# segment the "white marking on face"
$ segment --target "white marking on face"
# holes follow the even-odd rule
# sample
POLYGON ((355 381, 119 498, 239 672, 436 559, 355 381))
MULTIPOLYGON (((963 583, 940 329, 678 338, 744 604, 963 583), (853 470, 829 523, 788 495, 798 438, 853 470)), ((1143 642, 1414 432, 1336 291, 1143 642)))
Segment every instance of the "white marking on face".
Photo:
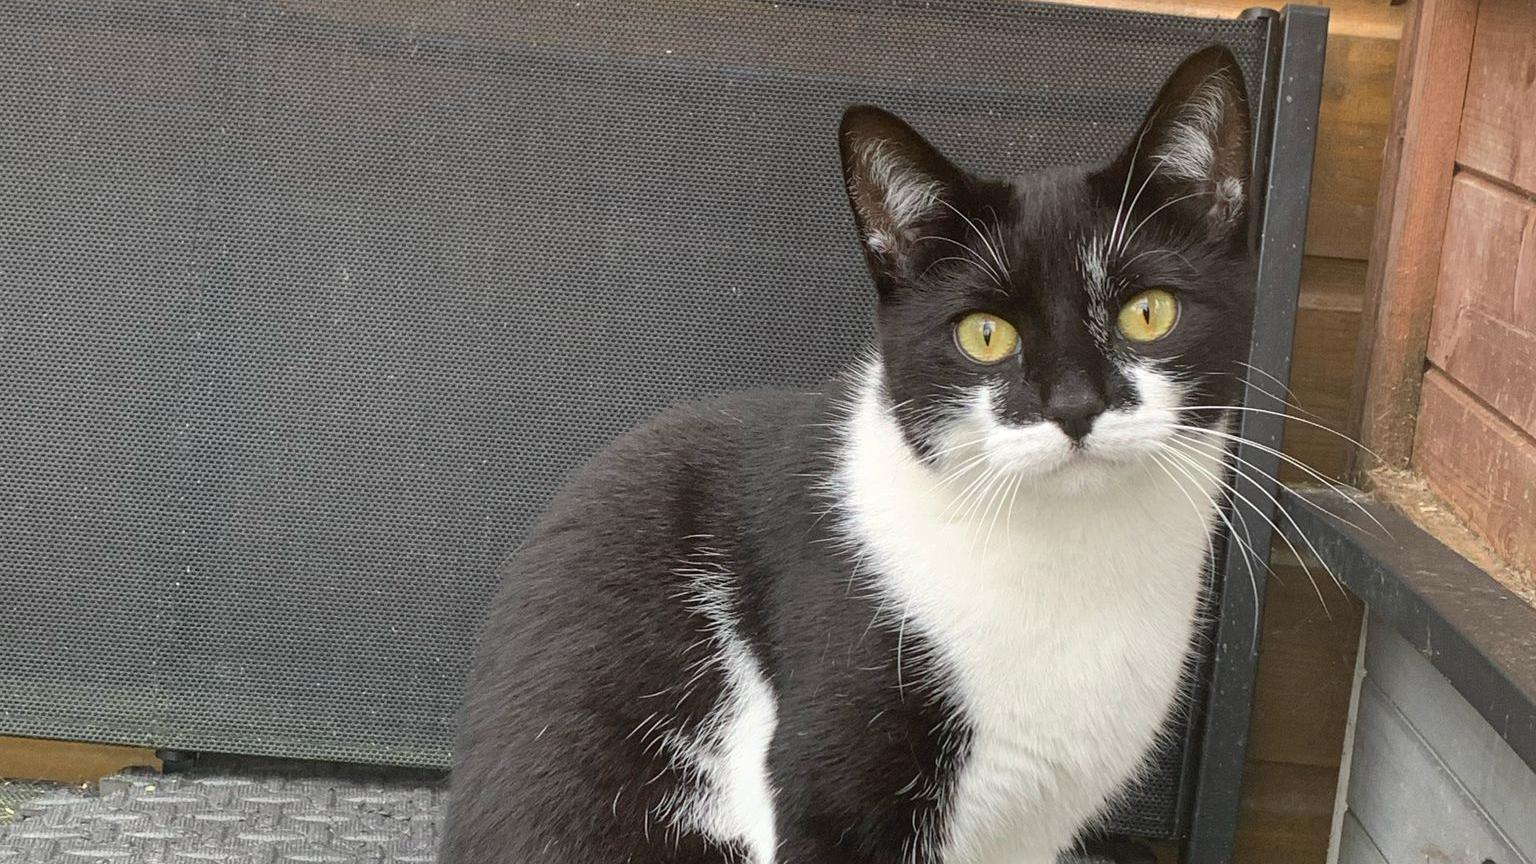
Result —
POLYGON ((1145 456, 1155 451, 1172 437, 1180 420, 1179 410, 1184 400, 1183 388, 1168 375, 1146 364, 1139 364, 1125 370, 1138 394, 1137 404, 1124 409, 1107 410, 1097 418, 1090 433, 1083 441, 1084 449, 1103 458, 1119 461, 1145 456))
POLYGON ((975 388, 963 412, 934 438, 937 451, 945 454, 943 461, 952 466, 970 461, 972 471, 995 470, 1006 476, 1024 475, 1041 484, 1056 484, 1070 490, 1103 485, 1128 470, 1139 470, 1135 464, 1150 458, 1173 437, 1180 422, 1181 388, 1171 377, 1143 363, 1126 370, 1139 396, 1135 405, 1105 411, 1094 420, 1089 434, 1077 445, 1053 422, 1046 420, 1020 425, 1005 422, 997 411, 1001 384, 975 388))
POLYGON ((1090 332, 1096 343, 1104 350, 1110 344, 1110 334, 1108 328, 1110 302, 1112 293, 1109 281, 1108 266, 1109 252, 1107 239, 1103 235, 1096 234, 1079 242, 1078 257, 1079 269, 1083 276, 1089 297, 1088 319, 1090 332))

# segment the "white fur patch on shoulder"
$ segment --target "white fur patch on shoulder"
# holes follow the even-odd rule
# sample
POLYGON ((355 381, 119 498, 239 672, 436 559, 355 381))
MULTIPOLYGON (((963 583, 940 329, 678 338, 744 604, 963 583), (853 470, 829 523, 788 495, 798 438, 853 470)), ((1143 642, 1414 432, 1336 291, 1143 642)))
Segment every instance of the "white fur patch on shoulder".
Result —
POLYGON ((679 598, 705 622, 706 655, 687 671, 695 680, 710 668, 717 671, 724 681, 724 692, 705 721, 695 730, 663 732, 664 722, 647 734, 669 758, 672 767, 687 779, 656 814, 674 829, 695 831, 720 843, 741 843, 748 851, 747 864, 773 864, 777 847, 773 795, 767 764, 768 751, 777 725, 777 700, 746 640, 741 635, 734 615, 736 575, 727 567, 719 550, 700 545, 690 560, 673 572, 686 579, 686 589, 679 598))

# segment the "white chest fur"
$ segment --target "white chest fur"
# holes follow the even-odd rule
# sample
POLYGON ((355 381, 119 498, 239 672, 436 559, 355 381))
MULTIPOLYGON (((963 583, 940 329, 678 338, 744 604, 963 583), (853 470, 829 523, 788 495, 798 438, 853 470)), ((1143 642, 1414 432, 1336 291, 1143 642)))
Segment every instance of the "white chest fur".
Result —
MULTIPOLYGON (((889 625, 921 637, 937 656, 899 658, 905 680, 938 675, 974 734, 949 800, 942 835, 928 838, 945 864, 1046 864, 1140 767, 1175 698, 1195 620, 1217 483, 1196 470, 1167 471, 1154 462, 1126 464, 1122 476, 1076 491, 1018 488, 977 509, 961 483, 944 483, 935 470, 917 460, 872 389, 855 409, 841 472, 846 530, 866 559, 863 570, 884 602, 889 625)), ((1220 475, 1215 455, 1204 460, 1212 475, 1220 475)))

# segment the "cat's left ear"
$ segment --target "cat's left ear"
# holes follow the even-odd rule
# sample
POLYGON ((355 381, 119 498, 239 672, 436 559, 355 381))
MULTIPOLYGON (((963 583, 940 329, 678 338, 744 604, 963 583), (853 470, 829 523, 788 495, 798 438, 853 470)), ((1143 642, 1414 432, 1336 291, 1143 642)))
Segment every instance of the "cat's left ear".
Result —
POLYGON ((900 118, 872 106, 853 106, 844 113, 839 130, 839 143, 845 186, 863 247, 883 295, 891 288, 890 275, 900 272, 924 226, 946 217, 945 203, 965 184, 966 176, 900 118))
POLYGON ((1149 194, 1141 196, 1141 205, 1163 206, 1180 197, 1179 212, 1205 220, 1212 236, 1226 236, 1245 223, 1251 160, 1251 122, 1243 75, 1234 56, 1224 47, 1212 46, 1187 58, 1166 82, 1133 141, 1115 165, 1114 175, 1124 181, 1132 196, 1145 185, 1149 194))

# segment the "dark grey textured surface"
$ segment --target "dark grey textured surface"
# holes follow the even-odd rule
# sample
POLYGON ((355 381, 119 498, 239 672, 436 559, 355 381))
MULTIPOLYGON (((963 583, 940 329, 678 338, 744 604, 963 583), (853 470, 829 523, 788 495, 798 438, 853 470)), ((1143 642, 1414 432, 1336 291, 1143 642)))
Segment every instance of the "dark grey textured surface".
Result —
MULTIPOLYGON (((868 334, 871 298, 839 184, 833 129, 843 104, 871 100, 900 112, 968 167, 997 174, 1104 157, 1128 137, 1158 83, 1184 54, 1217 40, 1231 45, 1257 82, 1263 23, 1179 20, 1014 2, 678 2, 384 3, 14 0, 0 29, 0 333, 0 519, 1 608, 0 732, 417 766, 446 764, 465 665, 495 570, 572 467, 636 419, 680 398, 761 385, 813 388, 856 353, 868 334)), ((1126 826, 1154 835, 1171 831, 1177 751, 1126 826)))

